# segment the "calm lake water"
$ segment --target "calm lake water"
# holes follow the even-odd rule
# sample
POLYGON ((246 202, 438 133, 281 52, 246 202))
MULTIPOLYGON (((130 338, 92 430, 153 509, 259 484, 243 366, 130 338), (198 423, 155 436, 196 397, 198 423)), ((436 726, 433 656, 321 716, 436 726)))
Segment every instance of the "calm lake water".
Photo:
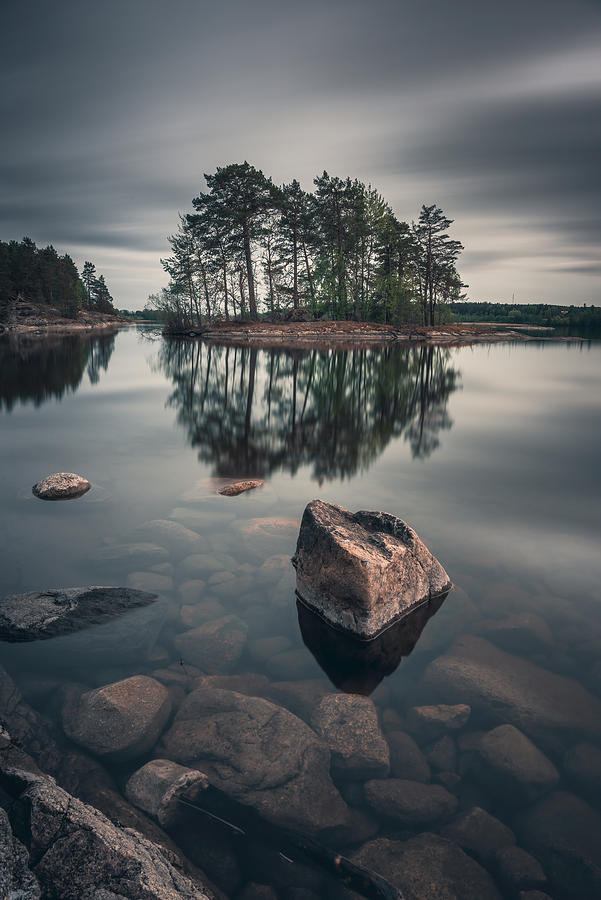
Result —
MULTIPOLYGON (((470 347, 287 352, 164 341, 155 329, 129 328, 114 336, 54 338, 17 345, 0 342, 0 594, 97 583, 156 589, 162 598, 137 641, 125 644, 117 622, 104 628, 95 647, 82 635, 24 645, 0 644, 0 659, 34 704, 45 709, 49 699, 38 683, 76 682, 93 687, 131 675, 180 667, 192 683, 201 659, 186 657, 179 634, 230 614, 243 621, 248 636, 232 661, 218 658, 203 668, 211 674, 257 673, 273 683, 323 681, 323 690, 345 689, 372 695, 387 735, 410 731, 429 760, 429 779, 458 797, 458 813, 477 805, 510 827, 524 847, 543 863, 549 896, 593 897, 601 881, 594 855, 601 844, 601 723, 591 724, 601 692, 601 516, 601 344, 533 342, 470 347), (330 636, 297 613, 291 557, 304 505, 316 497, 353 509, 383 509, 409 522, 448 571, 455 587, 438 611, 413 623, 383 660, 352 661, 330 636), (517 798, 516 780, 472 750, 481 732, 507 723, 524 731, 557 768, 560 782, 517 798), (438 747, 409 724, 408 709, 423 702, 471 704, 470 721, 438 747), (54 471, 76 471, 91 480, 93 489, 80 500, 48 504, 32 496, 31 485, 54 471), (201 538, 193 553, 145 522, 160 519, 181 523, 201 538), (264 477, 267 487, 233 498, 217 496, 218 478, 264 477), (162 546, 155 558, 120 558, 116 548, 138 540, 162 546), (469 654, 492 648, 490 686, 469 654), (581 803, 586 806, 588 847, 578 852, 581 803), (559 849, 540 833, 542 820, 557 824, 559 849), (573 748, 582 745, 585 763, 573 764, 573 748), (453 680, 458 659, 470 672, 453 680), (548 681, 548 671, 567 681, 548 681)), ((303 885, 321 897, 335 889, 316 871, 280 872, 235 844, 222 835, 227 874, 199 851, 198 864, 233 897, 248 882, 270 881, 284 898, 290 885, 303 885)), ((360 779, 334 779, 354 809, 368 810, 372 828, 340 848, 350 856, 375 836, 407 841, 423 831, 441 833, 453 815, 409 823, 365 801, 360 779)), ((517 897, 494 855, 467 848, 485 866, 502 896, 517 897)), ((415 781, 411 752, 395 738, 398 758, 391 774, 415 781)), ((377 853, 361 858, 377 870, 377 853)))

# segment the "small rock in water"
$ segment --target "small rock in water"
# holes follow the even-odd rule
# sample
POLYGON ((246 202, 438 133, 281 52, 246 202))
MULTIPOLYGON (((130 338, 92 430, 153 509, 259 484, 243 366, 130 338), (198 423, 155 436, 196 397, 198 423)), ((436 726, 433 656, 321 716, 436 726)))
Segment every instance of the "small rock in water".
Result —
POLYGON ((473 807, 461 813, 440 830, 441 835, 451 840, 486 864, 501 849, 515 845, 515 835, 508 827, 480 807, 473 807))
POLYGON ((454 813, 458 804, 457 798, 440 785, 424 784, 404 779, 368 780, 364 788, 366 802, 371 809, 406 826, 414 826, 428 824, 448 817, 454 813))
POLYGON ((311 724, 316 733, 322 737, 331 749, 331 771, 349 779, 359 779, 385 777, 390 769, 388 746, 380 730, 377 713, 374 703, 368 698, 360 695, 338 694, 328 694, 323 698, 315 709, 311 718, 311 724))
POLYGON ((502 725, 484 734, 475 748, 475 755, 473 768, 477 776, 486 782, 490 790, 514 805, 524 805, 551 791, 556 785, 559 779, 559 773, 553 764, 525 735, 512 725, 502 725))
POLYGON ((206 623, 196 628, 179 634, 174 639, 175 647, 185 663, 190 662, 210 674, 220 674, 229 672, 236 664, 247 641, 247 626, 238 616, 230 615, 206 623))
POLYGON ((387 737, 390 750, 390 758, 392 777, 425 783, 429 782, 431 777, 430 767, 424 755, 414 740, 411 736, 399 730, 390 732, 387 737))
POLYGON ((507 846, 498 850, 495 855, 495 865, 501 881, 507 886, 516 890, 527 890, 545 886, 547 880, 544 872, 538 860, 521 848, 514 846, 507 846))
POLYGON ((145 753, 155 744, 171 712, 171 702, 167 688, 154 679, 140 674, 81 694, 68 697, 62 712, 62 721, 65 732, 70 739, 98 756, 118 760, 130 759, 145 753))
POLYGON ((404 842, 380 838, 370 841, 351 857, 352 862, 381 875, 402 891, 407 900, 481 900, 502 900, 487 871, 454 843, 436 835, 425 832, 404 842))
POLYGON ((303 601, 335 626, 368 639, 375 637, 392 623, 423 602, 447 593, 452 585, 447 573, 425 546, 413 529, 395 516, 380 512, 360 511, 354 514, 341 507, 315 500, 308 504, 303 515, 294 558, 297 592, 303 601))
POLYGON ((63 500, 76 498, 81 496, 91 489, 91 483, 86 479, 74 473, 55 473, 44 478, 33 486, 32 491, 38 498, 45 500, 63 500))
POLYGON ((429 741, 441 737, 448 731, 453 731, 462 728, 468 721, 471 711, 470 707, 464 704, 450 705, 439 705, 412 707, 407 711, 407 729, 420 740, 429 741))
POLYGON ((425 753, 427 759, 431 767, 437 771, 455 771, 457 767, 457 754, 455 742, 449 735, 445 735, 428 748, 425 753))
POLYGON ((542 864, 549 880, 551 890, 571 900, 581 900, 601 897, 601 816, 581 798, 568 792, 558 791, 544 797, 518 817, 515 828, 520 844, 533 853, 542 864))
POLYGON ((601 749, 589 743, 581 743, 568 749, 563 758, 563 767, 570 780, 582 790, 585 795, 591 793, 601 798, 601 749))
POLYGON ((235 482, 225 485, 220 490, 219 488, 218 493, 224 496, 237 496, 241 494, 263 486, 265 482, 260 479, 250 479, 235 482))
POLYGON ((208 780, 204 774, 196 769, 190 769, 166 759, 154 759, 143 766, 130 777, 125 786, 125 794, 128 800, 140 809, 154 817, 162 827, 169 827, 177 821, 183 809, 181 800, 192 802, 208 787, 208 780))

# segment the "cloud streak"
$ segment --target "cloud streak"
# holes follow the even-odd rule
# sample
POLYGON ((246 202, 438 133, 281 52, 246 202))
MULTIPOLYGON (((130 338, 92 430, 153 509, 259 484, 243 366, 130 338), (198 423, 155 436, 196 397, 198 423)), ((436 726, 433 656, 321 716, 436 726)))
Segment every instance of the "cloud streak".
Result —
POLYGON ((401 218, 416 218, 421 202, 440 204, 455 221, 455 233, 467 247, 461 269, 473 299, 533 299, 551 302, 598 302, 601 187, 597 169, 601 146, 601 78, 598 61, 601 44, 601 12, 595 2, 546 0, 484 4, 475 0, 345 0, 290 2, 227 0, 219 5, 198 0, 105 0, 100 4, 34 2, 26 5, 9 0, 0 41, 0 115, 4 124, 0 168, 0 238, 31 237, 73 252, 78 262, 91 257, 106 274, 120 306, 138 307, 165 280, 158 259, 167 252, 166 238, 202 184, 202 174, 221 164, 246 158, 281 182, 298 177, 306 188, 321 169, 371 182, 383 192, 401 218))

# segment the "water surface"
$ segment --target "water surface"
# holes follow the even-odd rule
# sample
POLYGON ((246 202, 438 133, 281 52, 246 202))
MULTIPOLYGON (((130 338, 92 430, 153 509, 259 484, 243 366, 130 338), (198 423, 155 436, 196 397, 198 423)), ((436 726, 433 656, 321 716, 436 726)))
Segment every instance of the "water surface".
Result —
MULTIPOLYGON (((600 531, 601 344, 533 342, 457 348, 396 348, 294 352, 204 345, 198 342, 164 341, 154 329, 130 328, 115 336, 55 338, 18 345, 0 341, 0 592, 4 594, 73 585, 158 583, 168 612, 149 634, 156 643, 152 660, 120 652, 88 661, 54 650, 52 640, 19 648, 0 646, 0 658, 25 688, 33 670, 47 678, 96 684, 182 662, 175 638, 194 623, 194 603, 214 599, 248 626, 248 644, 231 671, 265 674, 272 682, 329 679, 330 687, 370 693, 379 711, 404 717, 409 707, 423 700, 423 670, 462 634, 490 634, 490 623, 523 611, 539 616, 553 637, 546 647, 520 632, 517 645, 502 647, 547 670, 574 679, 595 696, 601 691, 600 531), (317 496, 350 509, 383 509, 408 521, 445 566, 456 587, 440 608, 399 640, 398 660, 368 663, 365 680, 346 680, 344 659, 310 623, 300 628, 289 557, 294 553, 297 526, 306 503, 317 496), (193 569, 176 553, 135 567, 123 560, 98 560, 98 550, 133 539, 141 523, 156 519, 179 521, 202 536, 207 561, 193 569), (31 485, 53 471, 75 471, 90 479, 94 488, 80 500, 45 504, 32 496, 31 485), (264 477, 267 487, 232 499, 217 496, 218 478, 264 477), (272 656, 250 652, 252 640, 281 637, 272 656), (186 584, 194 580, 205 583, 195 600, 186 584), (217 571, 234 577, 229 581, 209 583, 217 571)), ((513 814, 479 786, 478 803, 512 826, 513 814)), ((564 753, 579 737, 565 734, 550 753, 560 770, 564 753)), ((474 712, 466 731, 499 724, 474 712)), ((382 818, 380 834, 398 837, 400 831, 382 818)), ((562 786, 577 790, 562 770, 562 786)), ((597 809, 599 800, 578 788, 597 809)))

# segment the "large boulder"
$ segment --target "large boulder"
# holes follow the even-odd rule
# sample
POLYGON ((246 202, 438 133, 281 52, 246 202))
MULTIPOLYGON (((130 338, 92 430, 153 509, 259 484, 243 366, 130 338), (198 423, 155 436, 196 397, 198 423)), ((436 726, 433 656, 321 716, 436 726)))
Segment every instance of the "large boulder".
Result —
MULTIPOLYGON (((16 831, 29 849, 31 871, 41 886, 42 896, 71 900, 115 898, 126 900, 208 900, 212 895, 175 868, 161 848, 132 829, 115 825, 100 812, 77 799, 43 775, 14 769, 9 772, 0 771, 0 784, 11 793, 10 815, 16 831)), ((22 889, 27 887, 29 893, 2 893, 1 896, 36 900, 35 882, 23 871, 22 889)))
POLYGON ((424 676, 424 684, 435 692, 440 699, 450 703, 466 703, 493 722, 512 724, 538 743, 553 750, 563 749, 570 735, 595 740, 601 738, 601 702, 574 680, 558 675, 499 649, 483 638, 467 635, 455 641, 448 651, 434 660, 428 667, 424 676))
POLYGON ((454 843, 436 835, 425 832, 405 842, 379 838, 368 842, 351 858, 352 862, 380 874, 402 891, 405 900, 501 900, 501 896, 487 872, 454 843))
POLYGON ((167 688, 153 678, 138 675, 83 693, 75 692, 68 697, 62 711, 62 722, 65 733, 71 740, 100 757, 116 760, 123 760, 137 757, 149 751, 156 742, 171 712, 171 700, 167 688))
POLYGON ((395 516, 380 512, 360 511, 354 514, 341 507, 316 499, 307 505, 303 515, 294 558, 297 592, 301 599, 333 625, 368 639, 375 637, 392 623, 422 603, 447 593, 452 585, 447 573, 425 546, 412 528, 395 516))
POLYGON ((41 499, 55 501, 76 498, 81 496, 90 490, 91 484, 87 479, 74 473, 66 473, 57 473, 47 476, 33 486, 32 491, 34 495, 41 499))
POLYGON ((117 617, 132 609, 149 605, 157 599, 156 594, 127 588, 91 586, 73 588, 55 589, 10 595, 0 601, 0 639, 13 642, 42 640, 81 630, 117 617))
POLYGON ((207 775, 211 784, 241 803, 251 806, 267 819, 277 824, 313 834, 347 824, 348 809, 329 777, 330 753, 325 743, 302 721, 286 710, 264 699, 246 696, 233 691, 205 688, 194 691, 184 700, 170 728, 164 735, 158 749, 162 756, 199 769, 207 775))
POLYGON ((377 710, 373 702, 368 698, 360 695, 346 694, 328 694, 320 702, 314 711, 311 720, 311 725, 318 735, 322 737, 330 748, 332 771, 344 778, 362 780, 369 778, 385 777, 389 773, 390 766, 388 745, 379 727, 377 710))
POLYGON ((35 877, 29 868, 29 855, 23 844, 14 837, 6 811, 0 807, 0 897, 10 900, 38 900, 41 896, 40 887, 35 877))

